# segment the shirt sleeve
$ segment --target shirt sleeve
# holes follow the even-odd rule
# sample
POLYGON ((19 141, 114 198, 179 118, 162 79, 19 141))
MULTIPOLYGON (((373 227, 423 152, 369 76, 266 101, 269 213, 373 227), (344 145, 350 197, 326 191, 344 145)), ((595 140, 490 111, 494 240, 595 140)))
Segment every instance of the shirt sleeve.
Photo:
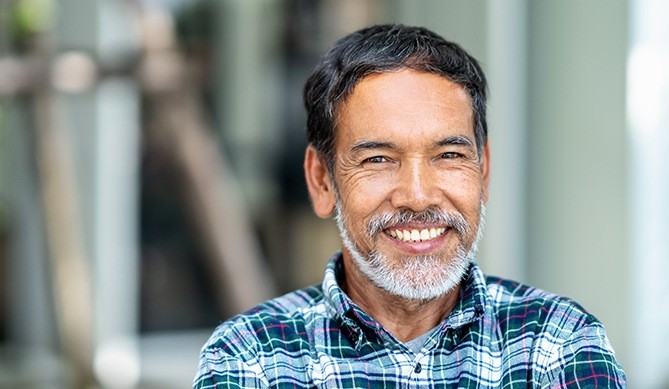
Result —
POLYGON ((614 352, 606 335, 604 328, 597 322, 584 327, 573 333, 571 337, 556 350, 556 363, 547 373, 542 381, 541 388, 549 389, 570 388, 626 388, 626 376, 621 366, 616 359, 614 352))
POLYGON ((205 348, 202 352, 198 368, 193 385, 193 389, 220 388, 269 388, 269 385, 258 363, 243 362, 240 358, 225 353, 220 349, 213 349, 205 348))

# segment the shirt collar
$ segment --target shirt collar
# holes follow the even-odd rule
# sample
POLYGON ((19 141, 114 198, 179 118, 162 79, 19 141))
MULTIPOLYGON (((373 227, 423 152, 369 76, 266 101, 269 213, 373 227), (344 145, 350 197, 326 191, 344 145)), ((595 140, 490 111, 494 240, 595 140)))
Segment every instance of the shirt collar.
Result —
POLYGON ((353 304, 349 297, 344 292, 339 285, 339 279, 343 276, 342 253, 336 253, 328 262, 326 266, 322 287, 324 293, 326 306, 330 317, 347 317, 348 312, 352 310, 353 304))
MULTIPOLYGON (((343 262, 341 253, 336 253, 329 261, 326 267, 323 284, 326 305, 330 317, 336 317, 341 318, 345 325, 357 328, 359 323, 376 331, 384 330, 382 326, 353 303, 341 288, 339 282, 343 276, 343 262)), ((447 328, 457 328, 479 319, 484 314, 487 298, 487 291, 485 278, 480 268, 472 261, 465 277, 461 285, 460 295, 457 303, 449 315, 442 324, 447 328)))
POLYGON ((470 323, 480 318, 485 311, 488 296, 485 278, 483 273, 476 263, 472 259, 467 273, 461 284, 460 295, 458 301, 444 323, 447 328, 457 328, 470 323))

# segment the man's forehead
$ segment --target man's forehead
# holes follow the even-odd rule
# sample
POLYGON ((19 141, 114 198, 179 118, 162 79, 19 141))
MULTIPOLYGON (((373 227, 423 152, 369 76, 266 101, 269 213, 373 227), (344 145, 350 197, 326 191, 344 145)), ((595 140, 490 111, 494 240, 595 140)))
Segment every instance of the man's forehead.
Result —
POLYGON ((369 75, 360 80, 349 94, 339 102, 335 120, 340 121, 342 112, 352 108, 358 108, 362 105, 375 110, 391 110, 389 113, 410 114, 426 106, 433 106, 438 109, 443 109, 462 115, 473 117, 474 111, 471 96, 463 86, 442 75, 432 73, 420 72, 409 69, 403 69, 396 71, 369 75))
POLYGON ((362 80, 342 104, 337 114, 336 123, 337 136, 344 136, 355 142, 368 140, 381 141, 389 141, 401 135, 428 137, 433 143, 449 136, 460 135, 473 139, 474 133, 473 110, 469 94, 459 85, 440 75, 409 70, 395 72, 370 75, 362 80))

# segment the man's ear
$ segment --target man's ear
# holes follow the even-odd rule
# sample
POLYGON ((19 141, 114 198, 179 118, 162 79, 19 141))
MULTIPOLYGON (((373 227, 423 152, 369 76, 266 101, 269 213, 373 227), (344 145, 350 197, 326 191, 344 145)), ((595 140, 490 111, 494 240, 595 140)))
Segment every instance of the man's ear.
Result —
POLYGON ((307 186, 313 207, 315 212, 319 217, 324 218, 330 217, 334 211, 336 203, 336 198, 333 186, 331 181, 329 172, 324 160, 312 145, 309 145, 306 150, 304 164, 305 175, 307 186))
POLYGON ((490 153, 489 142, 486 142, 482 151, 483 155, 481 157, 481 172, 483 184, 483 202, 487 204, 489 197, 489 193, 490 171, 490 153))

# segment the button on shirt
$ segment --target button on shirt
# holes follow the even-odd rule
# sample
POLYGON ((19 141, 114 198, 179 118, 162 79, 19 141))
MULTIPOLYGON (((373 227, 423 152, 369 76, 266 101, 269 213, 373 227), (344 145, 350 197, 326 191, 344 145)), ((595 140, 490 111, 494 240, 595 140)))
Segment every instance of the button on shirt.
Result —
POLYGON ((472 262, 461 287, 458 302, 449 315, 429 336, 417 354, 352 302, 339 286, 337 279, 343 274, 341 253, 327 264, 323 284, 294 292, 265 303, 220 325, 203 348, 193 388, 321 387, 326 388, 523 388, 527 387, 546 388, 625 388, 625 373, 616 360, 602 324, 573 301, 508 280, 484 276, 478 266, 472 262))

